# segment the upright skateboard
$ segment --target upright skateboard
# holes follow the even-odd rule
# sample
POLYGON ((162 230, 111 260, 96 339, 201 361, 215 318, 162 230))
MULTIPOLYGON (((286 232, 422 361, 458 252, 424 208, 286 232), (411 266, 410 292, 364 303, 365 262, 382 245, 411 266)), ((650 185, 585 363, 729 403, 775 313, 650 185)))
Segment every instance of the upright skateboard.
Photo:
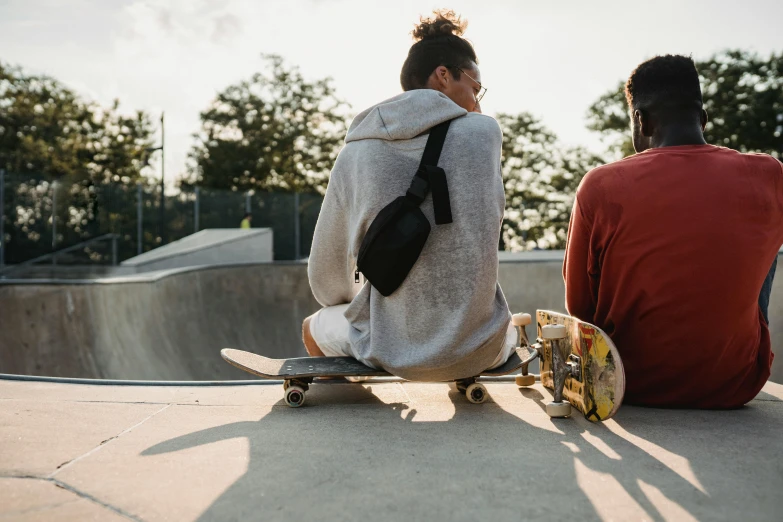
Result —
POLYGON ((544 387, 553 391, 554 399, 546 406, 549 416, 558 417, 569 415, 572 404, 590 421, 601 421, 611 418, 620 407, 625 392, 625 375, 620 355, 610 338, 598 327, 565 314, 540 310, 536 313, 538 338, 533 347, 538 350, 540 362, 540 379, 544 387))

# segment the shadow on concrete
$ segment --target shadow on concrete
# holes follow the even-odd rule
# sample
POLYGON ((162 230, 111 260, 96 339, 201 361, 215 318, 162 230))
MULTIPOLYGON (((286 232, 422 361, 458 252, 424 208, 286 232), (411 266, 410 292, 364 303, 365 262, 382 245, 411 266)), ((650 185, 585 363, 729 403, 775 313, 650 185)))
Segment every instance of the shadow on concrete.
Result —
MULTIPOLYGON (((778 457, 770 459, 769 455, 780 455, 783 450, 783 420, 780 415, 780 402, 757 401, 737 410, 708 411, 700 410, 669 410, 627 407, 615 426, 596 426, 596 432, 603 431, 621 456, 633 456, 644 460, 645 464, 637 475, 636 480, 655 487, 669 499, 682 506, 701 508, 694 512, 697 519, 750 520, 779 520, 783 511, 783 465, 778 457), (658 472, 662 465, 676 472, 681 479, 674 484, 667 483, 658 472)), ((623 483, 629 491, 634 486, 627 480, 623 483)))
MULTIPOLYGON (((611 507, 626 495, 639 507, 639 517, 659 521, 675 519, 775 520, 783 508, 783 498, 769 492, 780 491, 783 486, 783 466, 777 461, 764 460, 763 454, 778 454, 783 447, 780 436, 783 431, 783 421, 771 409, 780 403, 756 401, 738 410, 719 411, 656 409, 624 406, 613 420, 605 423, 591 423, 581 417, 557 424, 563 436, 548 438, 535 444, 562 444, 569 448, 574 460, 574 474, 599 515, 604 519, 617 518, 611 507), (752 490, 752 485, 764 484, 763 489, 752 490)), ((552 399, 533 389, 523 389, 519 392, 545 410, 545 403, 552 399)))
MULTIPOLYGON (((580 416, 569 419, 550 419, 536 410, 552 398, 534 389, 521 389, 518 396, 505 390, 496 404, 471 405, 451 386, 446 396, 427 394, 426 408, 419 412, 408 402, 384 403, 371 392, 374 385, 314 386, 310 393, 318 406, 292 411, 281 401, 257 421, 232 423, 184 435, 147 448, 141 455, 158 455, 239 437, 249 441, 248 471, 232 485, 201 515, 200 520, 243 519, 271 514, 291 520, 316 516, 321 519, 471 519, 559 519, 576 516, 582 521, 630 516, 653 520, 719 518, 765 518, 779 509, 781 501, 766 488, 751 495, 737 483, 755 473, 752 483, 776 488, 782 483, 778 464, 733 460, 742 452, 744 435, 752 433, 744 442, 759 441, 759 429, 781 433, 781 422, 766 412, 764 403, 733 412, 703 412, 623 408, 615 421, 594 425, 580 416), (758 469, 767 478, 771 482, 758 482, 758 469)), ((754 455, 770 455, 769 451, 754 451, 754 455)))

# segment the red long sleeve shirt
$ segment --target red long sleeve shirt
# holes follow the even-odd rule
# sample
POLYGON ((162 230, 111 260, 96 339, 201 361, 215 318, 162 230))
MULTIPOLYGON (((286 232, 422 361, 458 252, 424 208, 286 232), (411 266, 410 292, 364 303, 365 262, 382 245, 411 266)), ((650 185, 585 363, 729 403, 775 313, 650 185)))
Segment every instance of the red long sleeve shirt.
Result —
POLYGON ((783 165, 772 156, 741 153, 721 147, 701 145, 654 148, 589 172, 580 184, 572 213, 563 272, 566 289, 566 307, 571 315, 598 325, 615 341, 626 371, 626 403, 654 406, 716 408, 738 407, 753 399, 769 377, 773 357, 769 332, 758 305, 759 291, 783 241, 783 165))

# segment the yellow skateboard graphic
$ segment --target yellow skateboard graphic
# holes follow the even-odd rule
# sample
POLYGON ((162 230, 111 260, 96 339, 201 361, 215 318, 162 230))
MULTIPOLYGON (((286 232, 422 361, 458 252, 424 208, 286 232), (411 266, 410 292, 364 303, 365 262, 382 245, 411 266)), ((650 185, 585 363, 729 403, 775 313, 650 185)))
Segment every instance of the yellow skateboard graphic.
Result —
POLYGON ((561 388, 562 397, 584 414, 585 418, 593 422, 609 419, 618 411, 623 398, 625 387, 624 369, 618 352, 612 341, 600 328, 567 315, 554 312, 539 310, 536 317, 538 337, 537 347, 540 353, 541 381, 544 386, 554 392, 555 400, 546 407, 551 416, 559 409, 568 410, 568 405, 558 406, 558 384, 561 388))

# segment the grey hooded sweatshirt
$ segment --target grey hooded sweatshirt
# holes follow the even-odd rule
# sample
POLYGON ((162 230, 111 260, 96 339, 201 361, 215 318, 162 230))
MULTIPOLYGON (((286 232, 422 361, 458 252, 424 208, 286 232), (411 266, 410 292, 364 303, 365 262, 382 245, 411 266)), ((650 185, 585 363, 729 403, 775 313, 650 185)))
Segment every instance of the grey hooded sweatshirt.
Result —
POLYGON ((349 341, 361 362, 410 380, 442 381, 474 376, 489 367, 501 351, 510 319, 507 303, 498 283, 498 243, 505 202, 500 163, 502 131, 492 117, 465 111, 439 91, 425 89, 406 92, 366 110, 354 119, 333 169, 315 231, 308 266, 309 281, 315 298, 323 307, 350 303, 345 315, 351 326, 349 341), (406 192, 418 168, 431 126, 452 119, 439 162, 447 176, 453 220, 451 224, 435 225, 431 193, 421 207, 433 227, 421 255, 404 282, 391 296, 384 297, 368 283, 354 284, 358 251, 367 230, 381 209, 406 192))

